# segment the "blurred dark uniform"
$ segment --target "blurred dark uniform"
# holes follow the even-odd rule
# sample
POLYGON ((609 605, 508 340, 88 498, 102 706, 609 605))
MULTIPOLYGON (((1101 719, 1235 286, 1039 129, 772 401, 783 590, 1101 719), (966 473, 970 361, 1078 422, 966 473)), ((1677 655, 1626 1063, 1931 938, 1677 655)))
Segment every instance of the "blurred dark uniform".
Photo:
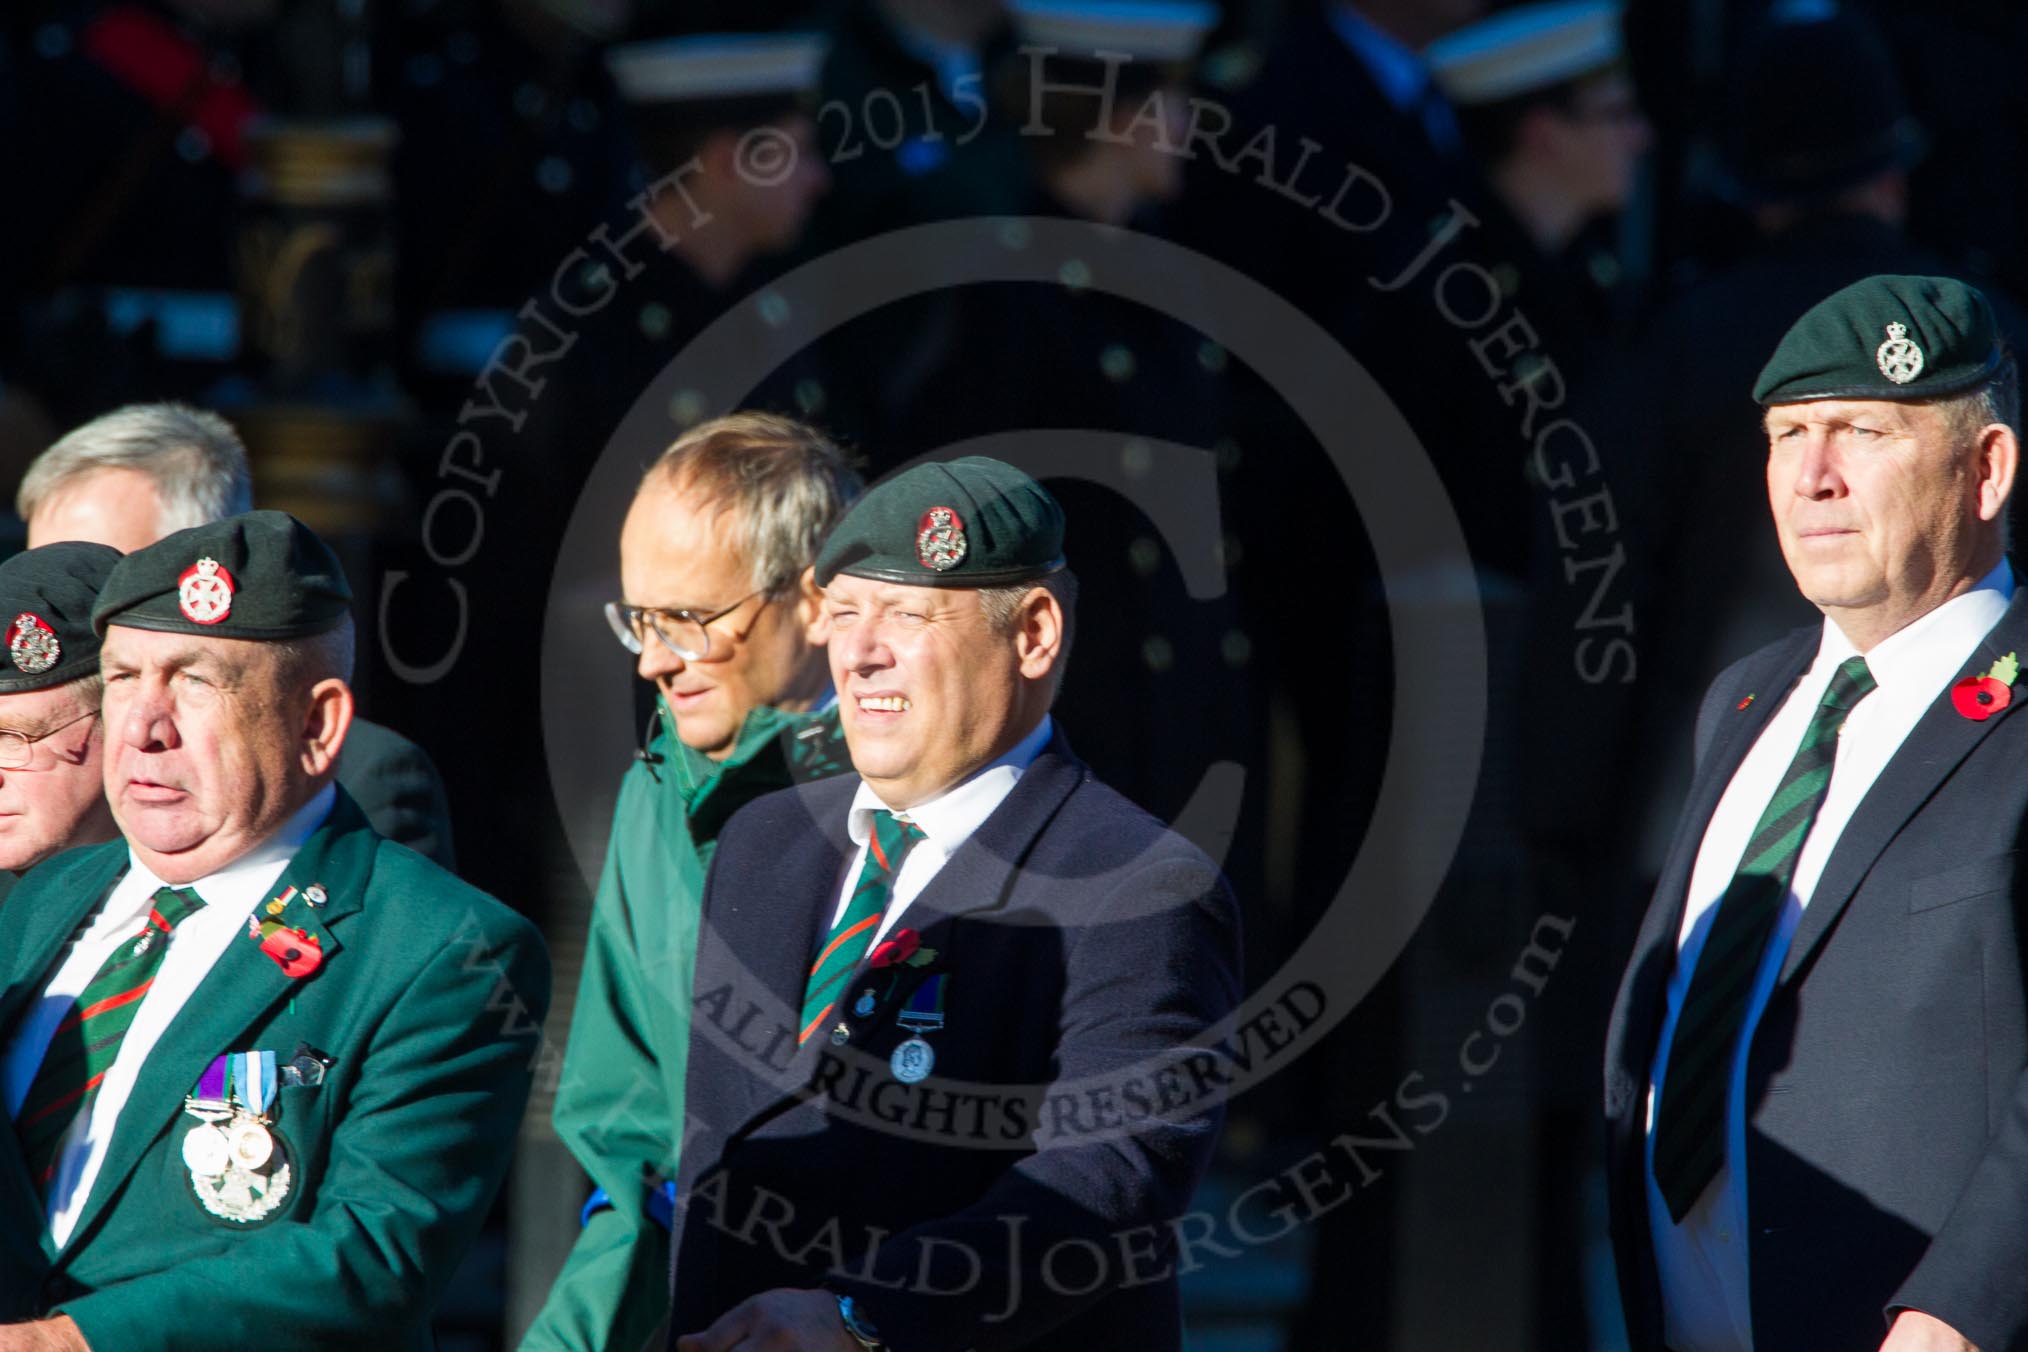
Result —
POLYGON ((824 10, 832 43, 820 85, 819 147, 833 170, 834 186, 814 218, 811 236, 819 248, 832 248, 906 225, 972 215, 1009 214, 1018 211, 1028 189, 1028 168, 1014 122, 993 107, 989 76, 1014 55, 1007 30, 991 34, 975 50, 941 49, 928 39, 900 33, 874 0, 831 0, 824 10))
POLYGON ((196 31, 164 3, 121 2, 64 6, 0 66, 0 170, 34 206, 5 213, 0 242, 10 263, 0 284, 6 377, 33 390, 59 426, 77 424, 118 403, 188 392, 159 352, 153 325, 110 314, 105 287, 170 288, 230 295, 238 198, 234 179, 244 165, 244 132, 262 109, 224 35, 196 31))
POLYGON ((396 290, 404 334, 424 339, 423 364, 440 370, 453 364, 444 314, 481 309, 507 314, 547 285, 553 272, 594 226, 612 217, 626 196, 627 144, 617 124, 614 94, 592 39, 535 10, 534 0, 506 0, 501 4, 460 4, 402 11, 383 49, 377 75, 381 103, 402 129, 393 155, 399 235, 396 290))

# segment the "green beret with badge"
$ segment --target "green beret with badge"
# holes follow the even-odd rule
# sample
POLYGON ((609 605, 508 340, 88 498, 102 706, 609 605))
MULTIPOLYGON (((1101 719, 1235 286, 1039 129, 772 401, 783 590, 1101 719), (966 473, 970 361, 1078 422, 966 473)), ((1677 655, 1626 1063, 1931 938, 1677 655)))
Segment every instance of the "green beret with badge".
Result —
POLYGON ((5 619, 5 659, 0 661, 0 694, 19 694, 50 688, 97 673, 101 638, 92 625, 93 607, 105 583, 122 557, 117 550, 95 542, 63 541, 19 553, 0 564, 0 617, 5 619))
POLYGON ((179 531, 122 559, 107 580, 92 614, 93 629, 102 634, 109 624, 149 630, 252 640, 290 640, 323 634, 340 626, 350 614, 351 592, 338 559, 320 537, 288 513, 262 509, 179 531))
POLYGON ((1763 405, 1834 399, 1914 401, 1958 394, 1981 386, 1999 371, 2006 356, 1990 305, 1977 289, 1950 278, 1877 274, 1847 287, 1814 306, 1791 327, 1756 380, 1752 396, 1763 405))
POLYGON ((1060 505, 1038 482, 1014 466, 987 457, 974 456, 917 465, 870 489, 835 527, 815 563, 815 580, 825 587, 839 574, 916 586, 988 588, 1036 580, 1063 569, 1065 519, 1060 505))

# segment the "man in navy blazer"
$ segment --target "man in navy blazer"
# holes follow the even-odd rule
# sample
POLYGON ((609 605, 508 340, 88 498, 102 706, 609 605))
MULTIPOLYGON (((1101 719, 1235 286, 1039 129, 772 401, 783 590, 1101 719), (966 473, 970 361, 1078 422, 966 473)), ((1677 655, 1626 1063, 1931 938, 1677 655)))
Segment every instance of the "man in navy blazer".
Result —
POLYGON ((1776 528, 1791 573, 1826 621, 1751 655, 1715 680, 1697 720, 1698 774, 1610 1020, 1605 1076, 1615 1248, 1634 1347, 1699 1352, 1816 1348, 2001 1352, 2028 1346, 2028 919, 2019 850, 2028 810, 2028 721, 2017 717, 2028 608, 2006 557, 2002 522, 2018 466, 2018 376, 1978 292, 1947 279, 1880 275, 1837 292, 1795 323, 1756 383, 1770 443, 1767 479, 1776 528))
POLYGON ((1067 652, 1074 585, 1062 562, 1063 514, 1043 488, 1011 466, 978 457, 912 468, 866 495, 838 527, 815 565, 831 631, 828 657, 856 774, 759 798, 725 827, 706 884, 674 1235, 671 1335, 679 1352, 1058 1347, 1181 1348, 1175 1223, 1206 1166, 1220 1119, 1221 1064, 1211 1031, 1238 1005, 1239 925, 1234 902, 1211 861, 1091 776, 1047 714, 1067 652))

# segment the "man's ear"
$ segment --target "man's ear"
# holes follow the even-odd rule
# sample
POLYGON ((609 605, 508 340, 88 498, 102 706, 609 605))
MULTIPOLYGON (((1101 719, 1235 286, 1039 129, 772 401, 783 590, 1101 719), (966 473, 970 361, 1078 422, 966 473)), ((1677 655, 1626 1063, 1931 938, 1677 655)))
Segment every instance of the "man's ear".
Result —
POLYGON ((312 777, 321 777, 334 769, 355 712, 355 698, 347 682, 334 677, 317 682, 311 689, 302 732, 301 752, 303 769, 312 777))
POLYGON ((1982 520, 1992 521, 2001 518, 2019 467, 2020 451, 2019 440, 2015 432, 2004 424, 1996 423, 1984 427, 1979 435, 1976 471, 1978 475, 1979 513, 1982 520))
POLYGON ((1023 597, 1016 614, 1015 642, 1020 671, 1023 677, 1032 680, 1040 680, 1047 677, 1061 656, 1066 636, 1066 617, 1055 595, 1043 587, 1035 587, 1023 597))
POLYGON ((813 646, 826 646, 830 635, 830 623, 824 607, 824 593, 815 582, 813 566, 805 569, 797 581, 794 601, 796 620, 803 626, 806 642, 813 646))

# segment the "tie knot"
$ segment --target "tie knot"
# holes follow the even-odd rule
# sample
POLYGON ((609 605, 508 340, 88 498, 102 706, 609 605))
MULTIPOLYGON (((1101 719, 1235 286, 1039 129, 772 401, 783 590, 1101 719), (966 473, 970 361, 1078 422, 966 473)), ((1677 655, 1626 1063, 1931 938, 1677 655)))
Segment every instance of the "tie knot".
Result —
POLYGON ((152 918, 157 921, 164 932, 170 932, 187 917, 203 907, 206 903, 194 890, 187 888, 164 887, 154 895, 152 918))
POLYGON ((912 821, 903 820, 890 811, 878 808, 873 814, 873 830, 869 845, 882 867, 891 875, 899 870, 910 848, 925 837, 923 830, 912 821))
POLYGON ((1821 701, 1822 706, 1848 711, 1875 689, 1877 684, 1864 658, 1856 656, 1841 663, 1821 701))

